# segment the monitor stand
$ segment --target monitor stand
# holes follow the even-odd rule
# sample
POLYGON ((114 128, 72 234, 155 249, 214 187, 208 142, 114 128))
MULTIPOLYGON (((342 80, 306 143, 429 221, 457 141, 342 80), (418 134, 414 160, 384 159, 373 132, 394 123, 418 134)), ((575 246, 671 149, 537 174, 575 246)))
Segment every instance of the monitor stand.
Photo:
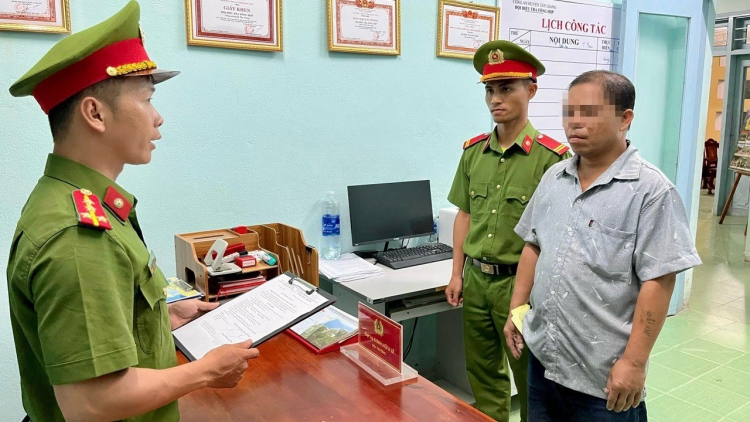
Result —
MULTIPOLYGON (((364 259, 370 259, 375 258, 376 254, 381 252, 382 251, 374 251, 370 250, 364 251, 365 250, 361 251, 354 251, 353 253, 358 256, 364 259)), ((389 250, 389 241, 385 241, 385 246, 382 252, 386 252, 389 250)))

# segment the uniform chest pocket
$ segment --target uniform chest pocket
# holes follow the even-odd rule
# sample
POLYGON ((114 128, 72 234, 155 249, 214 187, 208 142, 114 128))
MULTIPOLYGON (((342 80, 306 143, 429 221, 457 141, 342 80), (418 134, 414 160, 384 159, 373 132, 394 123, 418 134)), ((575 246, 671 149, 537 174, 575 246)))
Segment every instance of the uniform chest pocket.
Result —
POLYGON ((135 299, 134 314, 135 329, 137 340, 141 349, 144 353, 149 354, 161 347, 165 337, 169 332, 168 319, 167 314, 165 289, 167 282, 163 277, 151 276, 136 287, 137 291, 135 299))
POLYGON ((507 188, 504 200, 501 204, 501 220, 509 226, 514 227, 517 225, 526 207, 534 192, 534 188, 530 187, 516 186, 511 185, 507 188))
POLYGON ((479 221, 486 217, 488 204, 487 193, 488 188, 486 183, 476 183, 470 185, 469 193, 470 197, 470 212, 472 221, 479 221))
POLYGON ((625 280, 629 278, 631 270, 636 237, 635 233, 623 232, 603 225, 595 221, 590 223, 585 231, 588 236, 582 236, 580 241, 584 243, 585 259, 585 264, 596 274, 608 280, 625 280))

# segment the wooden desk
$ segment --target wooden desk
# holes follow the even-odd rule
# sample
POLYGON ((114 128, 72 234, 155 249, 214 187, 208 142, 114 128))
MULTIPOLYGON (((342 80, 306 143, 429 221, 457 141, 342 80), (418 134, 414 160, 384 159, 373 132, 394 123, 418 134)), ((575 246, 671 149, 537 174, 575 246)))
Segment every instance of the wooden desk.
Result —
MULTIPOLYGON (((235 389, 204 389, 195 391, 179 400, 181 422, 307 421, 379 421, 492 421, 487 416, 420 376, 417 382, 406 385, 385 387, 339 352, 333 352, 318 356, 307 349, 284 332, 260 346, 260 357, 251 361, 249 370, 235 389)), ((179 364, 187 363, 187 359, 178 351, 179 364)))

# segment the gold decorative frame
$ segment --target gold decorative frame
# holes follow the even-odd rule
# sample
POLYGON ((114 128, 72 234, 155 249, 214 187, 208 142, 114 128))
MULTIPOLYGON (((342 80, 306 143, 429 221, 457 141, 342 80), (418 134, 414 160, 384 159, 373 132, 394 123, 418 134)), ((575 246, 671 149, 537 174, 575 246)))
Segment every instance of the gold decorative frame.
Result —
POLYGON ((395 49, 374 48, 350 46, 334 45, 334 36, 337 28, 333 20, 333 9, 338 1, 368 1, 377 4, 377 0, 327 0, 328 24, 328 50, 332 52, 359 53, 363 54, 386 55, 401 55, 401 23, 400 0, 391 0, 395 2, 394 19, 395 29, 393 32, 395 49))
POLYGON ((275 5, 277 15, 275 19, 276 27, 271 29, 275 34, 275 43, 258 42, 249 40, 245 40, 229 41, 220 37, 215 38, 196 36, 194 25, 196 16, 193 13, 193 6, 199 1, 212 1, 210 0, 185 0, 187 45, 211 47, 249 50, 270 51, 270 52, 283 51, 283 23, 282 0, 269 0, 270 4, 275 5))
POLYGON ((491 40, 498 40, 500 23, 500 7, 480 5, 472 3, 461 2, 452 0, 439 0, 438 9, 437 42, 436 47, 437 57, 444 57, 466 59, 472 60, 476 50, 464 53, 450 52, 443 50, 443 37, 447 35, 444 29, 446 23, 445 16, 446 5, 461 8, 470 11, 481 12, 486 15, 488 13, 493 13, 495 21, 494 32, 491 36, 491 40))
MULTIPOLYGON (((23 18, 15 19, 8 18, 0 14, 0 30, 9 31, 17 31, 41 33, 66 34, 71 33, 70 7, 69 0, 48 0, 51 7, 54 7, 55 13, 59 12, 61 14, 60 19, 60 25, 51 25, 39 24, 40 20, 24 20, 23 18)), ((18 13, 23 13, 19 9, 18 13)), ((24 3, 18 3, 20 6, 24 3)), ((56 18, 54 22, 58 22, 56 18)))

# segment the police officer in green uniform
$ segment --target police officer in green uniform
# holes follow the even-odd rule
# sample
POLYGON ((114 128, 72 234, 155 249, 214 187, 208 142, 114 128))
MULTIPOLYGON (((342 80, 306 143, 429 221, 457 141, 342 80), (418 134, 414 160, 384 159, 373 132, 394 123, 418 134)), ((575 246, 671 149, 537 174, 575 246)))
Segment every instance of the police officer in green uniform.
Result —
POLYGON ((177 367, 171 330, 216 306, 198 301, 184 301, 166 306, 166 280, 146 246, 135 211, 136 199, 114 181, 126 164, 148 164, 163 120, 151 103, 155 85, 179 73, 159 70, 146 53, 139 27, 140 7, 134 0, 107 21, 61 40, 26 74, 9 89, 13 96, 33 95, 49 118, 54 144, 43 174, 23 209, 11 247, 7 273, 11 318, 21 379, 23 405, 32 422, 76 420, 178 421, 179 415, 176 399, 200 387, 235 387, 258 350, 251 348, 251 342, 217 348, 200 360, 177 367))
POLYGON ((528 118, 528 104, 537 92, 536 78, 544 73, 544 66, 531 53, 508 41, 491 41, 480 47, 474 57, 474 65, 485 85, 486 101, 496 126, 492 132, 474 137, 464 143, 464 149, 448 199, 460 209, 454 224, 454 257, 453 272, 446 294, 448 302, 455 306, 463 302, 464 340, 468 378, 479 409, 496 420, 507 421, 509 417, 511 393, 509 363, 512 370, 521 405, 521 419, 525 422, 527 411, 527 359, 510 359, 503 332, 508 316, 517 265, 524 243, 514 229, 544 172, 554 164, 569 157, 568 148, 535 130, 528 118))

